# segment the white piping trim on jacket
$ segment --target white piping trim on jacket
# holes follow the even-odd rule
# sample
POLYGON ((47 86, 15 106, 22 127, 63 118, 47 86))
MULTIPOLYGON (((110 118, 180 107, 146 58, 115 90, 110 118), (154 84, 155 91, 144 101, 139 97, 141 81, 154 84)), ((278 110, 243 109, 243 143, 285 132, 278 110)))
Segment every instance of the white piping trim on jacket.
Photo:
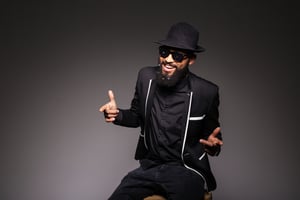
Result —
POLYGON ((199 157, 199 161, 200 159, 201 161, 206 154, 206 152, 205 152, 199 157))
POLYGON ((147 92, 147 94, 145 102, 145 118, 146 116, 147 110, 147 106, 149 95, 152 82, 152 78, 151 80, 150 78, 147 92))
MULTIPOLYGON (((152 83, 152 79, 150 79, 149 82, 147 93, 146 99, 145 102, 145 118, 146 120, 147 108, 148 100, 151 87, 152 83)), ((148 147, 146 143, 145 130, 144 131, 144 136, 143 134, 144 139, 144 143, 146 148, 148 149, 148 147)))
POLYGON ((191 122, 192 121, 203 120, 206 115, 204 113, 204 115, 197 117, 190 117, 191 122))
POLYGON ((191 92, 190 95, 189 103, 188 114, 186 124, 184 137, 183 141, 181 154, 182 160, 184 160, 183 157, 184 149, 186 141, 187 131, 188 131, 189 119, 191 108, 192 98, 193 92, 191 92))
POLYGON ((183 142, 181 156, 183 163, 186 168, 191 170, 198 174, 203 179, 204 183, 204 189, 206 190, 208 189, 206 180, 205 178, 201 173, 194 169, 188 166, 184 163, 183 152, 184 154, 184 149, 186 141, 186 140, 188 129, 190 115, 192 100, 193 96, 193 92, 191 92, 190 95, 190 99, 189 103, 188 114, 186 124, 184 137, 183 142))

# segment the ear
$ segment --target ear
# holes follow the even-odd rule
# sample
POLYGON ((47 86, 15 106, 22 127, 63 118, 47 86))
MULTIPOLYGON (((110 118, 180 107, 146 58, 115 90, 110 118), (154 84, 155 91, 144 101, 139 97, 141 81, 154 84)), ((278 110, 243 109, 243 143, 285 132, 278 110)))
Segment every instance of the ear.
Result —
POLYGON ((195 63, 196 57, 194 56, 190 58, 189 61, 189 65, 191 65, 195 63))

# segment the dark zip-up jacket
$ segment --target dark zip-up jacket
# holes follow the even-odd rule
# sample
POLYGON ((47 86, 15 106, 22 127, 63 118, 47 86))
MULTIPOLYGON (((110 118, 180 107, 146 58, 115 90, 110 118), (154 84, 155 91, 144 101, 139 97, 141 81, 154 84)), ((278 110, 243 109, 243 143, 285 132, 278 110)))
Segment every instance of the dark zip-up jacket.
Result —
MULTIPOLYGON (((200 138, 207 139, 216 127, 220 126, 218 118, 219 118, 218 105, 219 107, 219 99, 218 86, 212 83, 189 72, 188 77, 189 91, 187 95, 187 100, 185 106, 185 113, 186 119, 183 125, 185 127, 181 134, 182 141, 181 158, 184 166, 193 171, 203 178, 205 185, 205 189, 210 191, 216 189, 216 182, 211 170, 207 154, 204 150, 203 145, 199 143, 200 138)), ((156 88, 156 83, 155 78, 159 67, 145 67, 140 70, 136 84, 134 96, 132 100, 130 109, 118 109, 120 110, 119 114, 114 123, 118 125, 129 127, 141 127, 141 133, 139 137, 138 143, 135 155, 135 159, 140 160, 144 159, 147 155, 149 138, 148 131, 150 113, 156 88)), ((221 140, 221 133, 217 135, 221 140)))

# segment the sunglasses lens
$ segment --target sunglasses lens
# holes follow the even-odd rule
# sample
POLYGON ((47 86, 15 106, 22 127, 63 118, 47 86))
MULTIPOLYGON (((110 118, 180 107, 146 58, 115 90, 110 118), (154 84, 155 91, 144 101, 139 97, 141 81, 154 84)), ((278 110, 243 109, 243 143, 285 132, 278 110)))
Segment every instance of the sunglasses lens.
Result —
POLYGON ((169 57, 167 56, 171 53, 170 52, 169 50, 164 48, 160 48, 159 50, 160 56, 164 58, 169 57))
POLYGON ((183 60, 184 56, 183 54, 177 52, 173 52, 172 55, 173 59, 177 62, 181 62, 183 60))

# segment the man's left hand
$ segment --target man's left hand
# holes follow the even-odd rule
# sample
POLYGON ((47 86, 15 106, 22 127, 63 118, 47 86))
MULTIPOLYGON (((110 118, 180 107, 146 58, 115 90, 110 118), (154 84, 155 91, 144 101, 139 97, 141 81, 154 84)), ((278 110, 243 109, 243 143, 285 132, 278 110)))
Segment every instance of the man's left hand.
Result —
POLYGON ((220 140, 217 136, 220 132, 220 127, 217 127, 209 136, 207 140, 202 139, 201 138, 199 142, 204 145, 205 150, 209 155, 213 156, 217 156, 219 154, 220 150, 220 146, 224 145, 223 144, 222 140, 220 140))

